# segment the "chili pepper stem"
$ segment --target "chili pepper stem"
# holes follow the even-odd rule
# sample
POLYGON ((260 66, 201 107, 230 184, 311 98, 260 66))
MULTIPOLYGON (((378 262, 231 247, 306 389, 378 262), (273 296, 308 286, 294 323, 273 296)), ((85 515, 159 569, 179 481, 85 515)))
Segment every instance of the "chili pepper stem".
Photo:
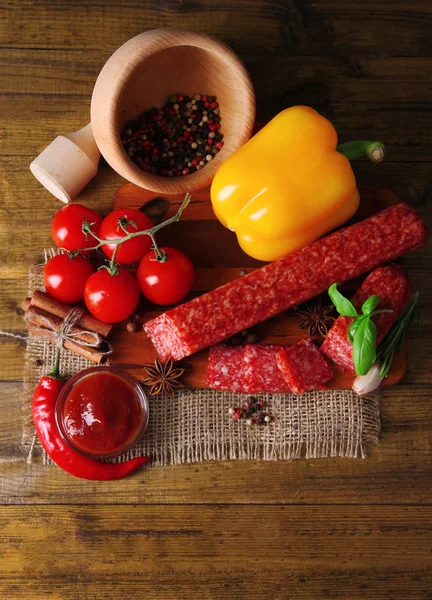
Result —
POLYGON ((352 141, 337 145, 337 151, 345 156, 350 160, 366 157, 370 159, 374 163, 378 163, 383 161, 385 156, 385 146, 381 142, 373 141, 352 141))
POLYGON ((59 373, 60 361, 60 348, 56 348, 55 362, 52 370, 48 375, 48 377, 50 377, 53 379, 61 379, 60 372, 59 373))

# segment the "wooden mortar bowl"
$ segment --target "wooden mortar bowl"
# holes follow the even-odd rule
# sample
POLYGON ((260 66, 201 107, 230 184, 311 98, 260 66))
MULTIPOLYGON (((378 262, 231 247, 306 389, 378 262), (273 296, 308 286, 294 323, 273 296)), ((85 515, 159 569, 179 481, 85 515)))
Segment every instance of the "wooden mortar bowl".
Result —
POLYGON ((103 156, 113 169, 130 182, 152 191, 163 194, 180 194, 203 188, 209 185, 222 162, 245 143, 250 137, 255 120, 255 96, 249 75, 240 59, 224 44, 203 34, 175 29, 154 29, 141 34, 128 41, 113 54, 103 68, 95 84, 91 104, 91 120, 94 137, 103 156), (191 96, 197 93, 216 96, 219 104, 224 146, 211 162, 200 170, 185 176, 165 177, 143 171, 132 162, 123 148, 120 136, 126 122, 154 106, 162 107, 170 94, 183 93, 191 96))

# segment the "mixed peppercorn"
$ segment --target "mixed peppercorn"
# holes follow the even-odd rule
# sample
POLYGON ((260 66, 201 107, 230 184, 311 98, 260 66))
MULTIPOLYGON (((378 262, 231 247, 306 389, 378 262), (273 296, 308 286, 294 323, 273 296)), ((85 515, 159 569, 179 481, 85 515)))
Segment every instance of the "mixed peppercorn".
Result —
POLYGON ((181 94, 169 96, 165 105, 161 108, 154 107, 144 112, 135 120, 127 123, 122 133, 122 144, 130 159, 142 170, 168 177, 190 174, 201 169, 214 158, 223 146, 223 139, 219 106, 215 96, 197 94, 192 97, 181 94))
POLYGON ((266 401, 259 401, 252 397, 241 407, 229 408, 229 413, 234 420, 243 420, 249 426, 253 424, 264 426, 269 424, 274 424, 275 419, 265 412, 266 405, 266 401))

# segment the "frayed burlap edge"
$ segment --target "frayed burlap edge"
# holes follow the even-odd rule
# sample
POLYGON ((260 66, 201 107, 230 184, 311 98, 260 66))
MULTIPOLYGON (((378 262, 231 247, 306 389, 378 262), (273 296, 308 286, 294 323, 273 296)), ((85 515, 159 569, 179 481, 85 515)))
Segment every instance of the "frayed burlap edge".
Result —
MULTIPOLYGON (((150 418, 146 433, 134 449, 115 460, 120 461, 145 454, 150 457, 154 466, 200 462, 211 460, 243 460, 288 461, 301 458, 311 459, 329 457, 357 458, 366 456, 366 446, 378 443, 380 428, 378 392, 361 397, 350 390, 320 391, 300 395, 260 395, 266 400, 269 413, 275 417, 275 423, 264 426, 248 426, 242 421, 234 421, 228 412, 229 408, 241 404, 248 396, 202 389, 202 390, 178 390, 174 397, 160 395, 150 399, 150 418)), ((55 345, 30 333, 27 345, 24 378, 24 427, 22 443, 30 463, 35 453, 42 452, 35 434, 31 416, 31 398, 38 381, 54 362, 55 345)), ((93 365, 88 361, 66 350, 62 350, 62 374, 67 377, 93 365)), ((29 291, 42 288, 42 265, 36 265, 29 272, 29 291)), ((45 259, 53 255, 56 250, 46 250, 45 259)), ((44 463, 52 464, 49 458, 42 451, 44 463)))

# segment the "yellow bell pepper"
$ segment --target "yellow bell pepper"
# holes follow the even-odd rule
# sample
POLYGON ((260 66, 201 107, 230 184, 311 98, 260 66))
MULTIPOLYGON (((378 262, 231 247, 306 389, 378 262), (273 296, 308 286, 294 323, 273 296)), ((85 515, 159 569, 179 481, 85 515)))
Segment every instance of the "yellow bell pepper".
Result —
POLYGON ((378 142, 353 142, 337 146, 337 134, 332 124, 310 107, 294 106, 281 112, 234 154, 223 163, 217 172, 211 187, 211 200, 215 214, 222 224, 236 233, 240 245, 247 254, 262 261, 272 261, 300 249, 346 221, 356 212, 359 204, 359 193, 349 159, 367 155, 375 162, 380 162, 384 155, 384 146, 378 142))

